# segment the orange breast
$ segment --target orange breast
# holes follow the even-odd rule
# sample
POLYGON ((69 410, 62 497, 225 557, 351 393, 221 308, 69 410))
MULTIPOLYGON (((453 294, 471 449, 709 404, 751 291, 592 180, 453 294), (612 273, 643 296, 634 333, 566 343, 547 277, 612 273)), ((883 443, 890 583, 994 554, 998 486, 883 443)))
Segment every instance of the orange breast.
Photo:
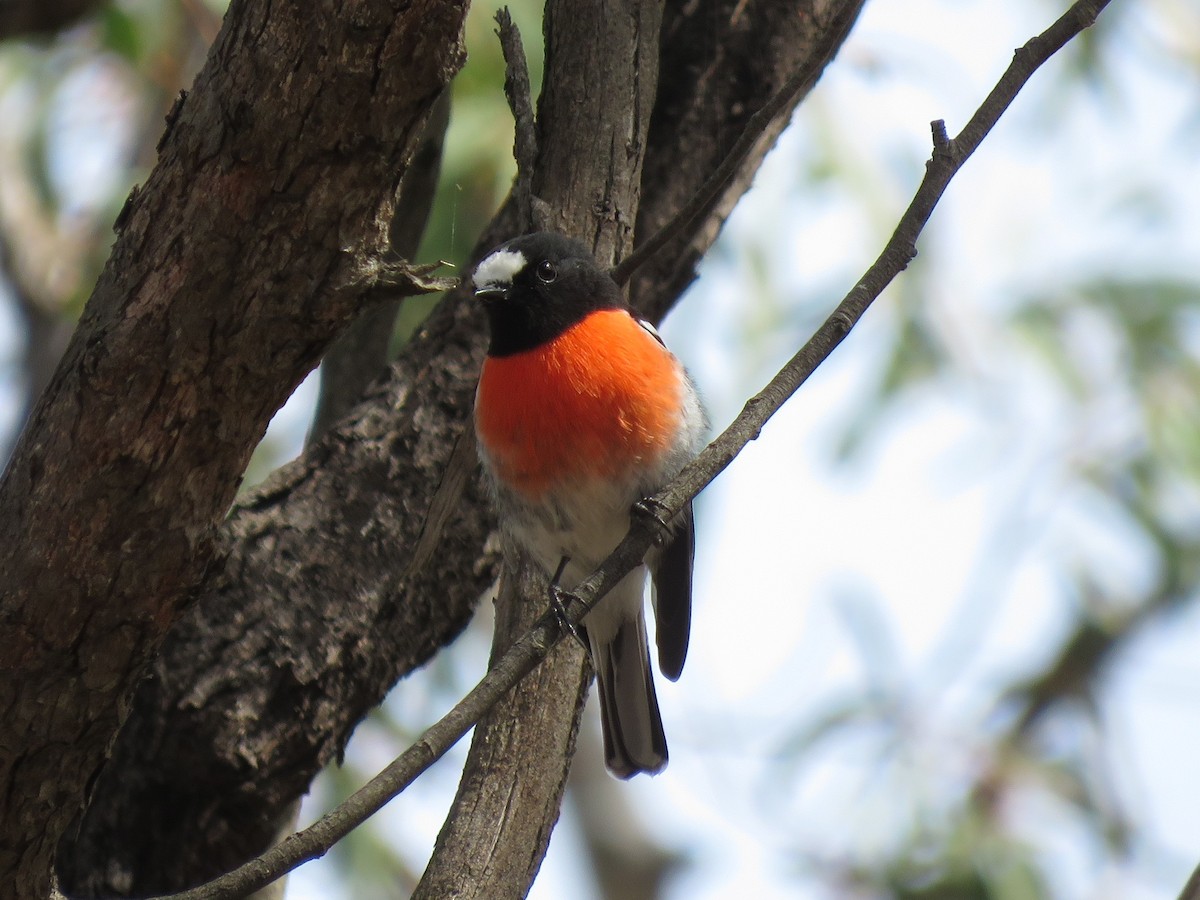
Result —
POLYGON ((477 432, 500 478, 516 489, 533 497, 563 481, 590 476, 615 477, 652 463, 670 446, 681 423, 681 378, 676 360, 627 313, 616 309, 595 312, 546 345, 513 356, 486 359, 480 378, 476 412, 477 432))

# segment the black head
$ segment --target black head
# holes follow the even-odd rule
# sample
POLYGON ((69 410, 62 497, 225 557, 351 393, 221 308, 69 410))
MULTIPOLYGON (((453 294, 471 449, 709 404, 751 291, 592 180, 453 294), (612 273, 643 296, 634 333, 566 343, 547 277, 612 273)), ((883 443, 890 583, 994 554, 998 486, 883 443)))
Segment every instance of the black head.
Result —
POLYGON ((499 247, 480 262, 474 273, 475 294, 481 300, 488 315, 491 332, 490 356, 506 356, 532 349, 558 336, 592 312, 600 309, 625 308, 626 304, 617 285, 595 262, 587 248, 578 242, 554 233, 540 232, 517 238, 499 247))

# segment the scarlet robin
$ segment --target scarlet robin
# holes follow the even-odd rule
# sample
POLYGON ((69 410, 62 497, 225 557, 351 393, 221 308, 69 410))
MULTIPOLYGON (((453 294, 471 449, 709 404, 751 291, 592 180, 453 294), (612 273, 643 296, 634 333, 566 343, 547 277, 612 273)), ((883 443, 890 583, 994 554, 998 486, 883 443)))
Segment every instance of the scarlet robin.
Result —
MULTIPOLYGON (((633 315, 619 288, 580 243, 552 233, 537 233, 511 240, 488 255, 474 271, 475 292, 488 316, 491 340, 477 390, 475 423, 485 474, 497 504, 502 529, 567 590, 573 588, 610 554, 629 529, 632 505, 665 485, 698 452, 705 423, 696 391, 680 362, 669 352, 652 326, 633 315)), ((643 610, 647 568, 653 581, 659 667, 671 681, 680 677, 689 640, 694 531, 690 507, 678 516, 669 535, 586 616, 583 623, 597 677, 607 767, 620 778, 663 769, 668 753, 651 671, 643 610)))

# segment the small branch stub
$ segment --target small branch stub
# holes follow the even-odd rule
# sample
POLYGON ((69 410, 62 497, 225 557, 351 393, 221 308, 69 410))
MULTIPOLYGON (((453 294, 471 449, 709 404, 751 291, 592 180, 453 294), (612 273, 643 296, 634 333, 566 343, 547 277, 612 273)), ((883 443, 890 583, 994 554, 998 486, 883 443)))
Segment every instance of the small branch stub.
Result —
POLYGON ((379 260, 371 263, 361 275, 360 285, 365 296, 373 298, 392 298, 448 291, 458 286, 459 279, 452 277, 437 277, 432 274, 442 268, 453 264, 440 260, 435 263, 414 265, 405 260, 379 260))
POLYGON ((539 209, 532 194, 532 175, 538 154, 535 120, 531 97, 531 84, 521 35, 507 7, 502 7, 495 15, 498 35, 506 65, 504 92, 514 119, 514 156, 517 166, 517 176, 513 191, 522 227, 540 228, 539 209))
POLYGON ((947 133, 946 125, 944 120, 940 119, 931 122, 931 128, 934 151, 935 153, 950 153, 951 142, 947 133))

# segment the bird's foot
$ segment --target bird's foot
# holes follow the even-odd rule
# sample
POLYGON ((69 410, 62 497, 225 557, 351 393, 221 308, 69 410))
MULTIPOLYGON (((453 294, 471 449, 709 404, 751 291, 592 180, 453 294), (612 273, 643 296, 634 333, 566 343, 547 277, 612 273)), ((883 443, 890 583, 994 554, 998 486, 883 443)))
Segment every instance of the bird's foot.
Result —
POLYGON ((666 530, 670 528, 673 516, 664 504, 652 497, 645 497, 636 501, 633 505, 632 510, 635 514, 652 520, 659 525, 661 529, 666 530))
POLYGON ((590 654, 590 646, 568 615, 566 604, 571 598, 571 594, 563 589, 560 583, 563 572, 570 561, 569 557, 564 556, 549 583, 548 590, 550 606, 554 613, 563 632, 570 635, 590 654))

